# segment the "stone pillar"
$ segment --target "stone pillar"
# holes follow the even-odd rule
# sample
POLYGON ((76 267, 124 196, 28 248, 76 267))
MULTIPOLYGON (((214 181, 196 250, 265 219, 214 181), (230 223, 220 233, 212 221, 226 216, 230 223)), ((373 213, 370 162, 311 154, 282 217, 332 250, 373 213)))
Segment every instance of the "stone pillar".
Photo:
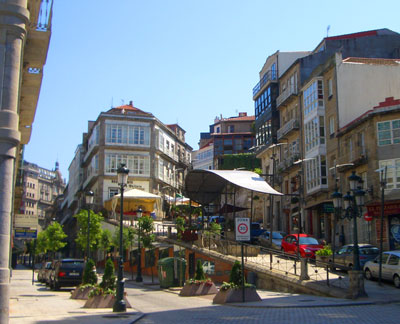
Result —
POLYGON ((301 262, 301 267, 300 280, 309 280, 310 278, 308 274, 308 265, 307 258, 300 258, 301 262))
POLYGON ((18 129, 19 117, 19 113, 18 109, 21 78, 22 55, 26 33, 26 25, 29 21, 29 13, 27 10, 27 0, 3 0, 0 4, 0 323, 8 323, 9 313, 9 286, 10 276, 9 261, 12 206, 14 190, 15 164, 15 160, 17 152, 17 148, 20 142, 20 133, 18 129))
POLYGON ((355 299, 362 297, 368 297, 364 287, 364 276, 363 271, 359 271, 351 270, 352 271, 348 271, 349 281, 349 290, 346 298, 355 299))

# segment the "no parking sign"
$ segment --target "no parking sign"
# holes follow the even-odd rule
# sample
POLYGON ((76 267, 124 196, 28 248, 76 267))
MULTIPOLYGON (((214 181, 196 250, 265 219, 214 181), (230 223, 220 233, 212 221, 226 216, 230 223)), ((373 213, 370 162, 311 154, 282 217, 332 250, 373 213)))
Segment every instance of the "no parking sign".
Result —
POLYGON ((250 219, 248 218, 235 218, 235 227, 236 237, 236 241, 250 241, 250 219))

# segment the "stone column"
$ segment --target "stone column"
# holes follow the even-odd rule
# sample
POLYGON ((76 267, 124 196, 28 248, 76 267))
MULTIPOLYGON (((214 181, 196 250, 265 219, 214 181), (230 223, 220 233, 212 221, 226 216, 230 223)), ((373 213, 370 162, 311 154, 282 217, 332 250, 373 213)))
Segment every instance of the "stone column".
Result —
POLYGON ((301 267, 300 280, 309 280, 310 278, 308 274, 308 262, 307 258, 300 258, 301 263, 301 267))
POLYGON ((349 281, 349 289, 347 297, 348 298, 352 299, 356 299, 362 297, 368 297, 364 287, 364 276, 363 271, 359 271, 351 270, 352 271, 348 271, 349 281))
POLYGON ((14 190, 15 160, 17 152, 17 148, 20 142, 20 133, 18 129, 19 117, 18 107, 21 78, 22 55, 26 33, 26 25, 29 20, 29 13, 27 10, 27 0, 2 0, 0 3, 0 323, 8 323, 9 313, 9 286, 10 276, 9 261, 12 206, 14 190))

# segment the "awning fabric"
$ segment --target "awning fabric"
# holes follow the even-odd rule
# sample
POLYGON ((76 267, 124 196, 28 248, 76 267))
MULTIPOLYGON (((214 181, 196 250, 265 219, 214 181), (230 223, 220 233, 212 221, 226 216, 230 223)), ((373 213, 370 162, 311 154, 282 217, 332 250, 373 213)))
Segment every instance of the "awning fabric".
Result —
POLYGON ((199 170, 191 170, 187 175, 185 179, 185 194, 191 199, 201 204, 208 204, 214 201, 222 192, 227 182, 235 185, 261 194, 282 195, 282 194, 271 187, 262 177, 255 173, 250 171, 234 170, 199 170))
MULTIPOLYGON (((155 211, 161 211, 161 197, 157 195, 140 190, 136 189, 132 189, 124 191, 124 214, 128 215, 136 212, 139 207, 142 207, 143 211, 149 213, 155 211)), ((114 196, 109 200, 105 202, 105 208, 110 211, 112 211, 113 217, 114 217, 116 210, 120 210, 120 194, 114 196)))

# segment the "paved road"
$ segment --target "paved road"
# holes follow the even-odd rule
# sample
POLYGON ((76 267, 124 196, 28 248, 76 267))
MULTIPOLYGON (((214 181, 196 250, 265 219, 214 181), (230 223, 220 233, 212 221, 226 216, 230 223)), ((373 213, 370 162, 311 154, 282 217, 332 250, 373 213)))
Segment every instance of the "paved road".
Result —
POLYGON ((276 324, 285 323, 308 324, 321 323, 325 324, 334 323, 346 324, 351 323, 363 324, 398 323, 400 316, 400 302, 384 303, 394 300, 389 294, 386 300, 379 299, 375 300, 367 299, 356 301, 322 297, 264 291, 258 290, 263 301, 250 303, 240 303, 228 306, 212 305, 212 297, 179 297, 177 289, 165 290, 160 290, 158 286, 150 285, 150 278, 145 277, 145 283, 141 284, 130 281, 126 281, 126 292, 133 309, 128 309, 129 313, 116 319, 111 309, 83 309, 83 301, 69 299, 70 289, 64 289, 57 292, 51 291, 43 285, 36 282, 33 286, 31 280, 31 270, 14 270, 11 285, 10 316, 10 323, 14 324, 75 323, 130 323, 134 322, 144 324, 161 323, 166 324, 195 323, 272 323, 276 324))

